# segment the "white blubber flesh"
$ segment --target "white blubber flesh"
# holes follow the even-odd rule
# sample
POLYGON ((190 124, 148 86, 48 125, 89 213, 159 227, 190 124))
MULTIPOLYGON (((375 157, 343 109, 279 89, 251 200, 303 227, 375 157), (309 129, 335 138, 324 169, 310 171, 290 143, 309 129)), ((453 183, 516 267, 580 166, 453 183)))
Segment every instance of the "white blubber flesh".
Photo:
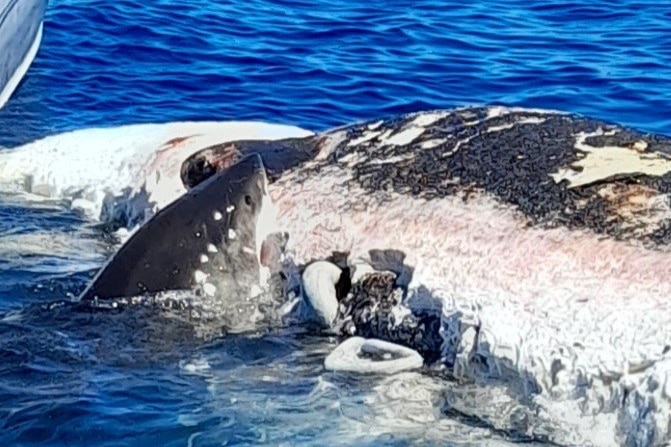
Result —
POLYGON ((339 344, 325 359, 325 368, 330 371, 361 373, 394 374, 401 372, 421 368, 423 364, 423 359, 421 355, 412 349, 396 344, 376 339, 365 339, 361 337, 351 337, 339 344))
POLYGON ((304 298, 314 311, 315 316, 319 322, 326 327, 332 328, 335 322, 338 310, 338 304, 335 287, 339 279, 342 272, 336 265, 326 261, 317 261, 307 266, 302 276, 303 290, 304 298))

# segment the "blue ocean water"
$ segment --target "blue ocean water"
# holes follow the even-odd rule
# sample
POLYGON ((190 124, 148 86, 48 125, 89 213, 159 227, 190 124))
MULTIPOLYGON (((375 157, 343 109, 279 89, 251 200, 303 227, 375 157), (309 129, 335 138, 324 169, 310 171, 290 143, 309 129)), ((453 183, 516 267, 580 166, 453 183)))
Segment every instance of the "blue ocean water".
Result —
POLYGON ((0 137, 2 146, 58 131, 89 126, 188 119, 252 119, 288 123, 319 130, 356 120, 421 109, 487 103, 499 103, 568 110, 650 131, 671 134, 671 90, 667 87, 671 74, 671 6, 663 2, 596 0, 566 1, 489 0, 474 2, 420 0, 411 4, 397 0, 341 1, 216 1, 160 0, 152 1, 50 0, 43 45, 30 74, 8 107, 0 113, 0 128, 7 130, 0 137))
MULTIPOLYGON (((568 110, 671 136, 671 4, 650 1, 566 0, 465 2, 425 0, 410 3, 396 0, 282 1, 155 0, 151 1, 50 0, 41 50, 25 81, 0 115, 0 146, 13 146, 53 133, 86 127, 197 119, 249 119, 291 124, 317 131, 358 120, 423 109, 490 103, 568 110)), ((285 332, 204 341, 172 324, 169 330, 141 314, 121 315, 74 313, 68 308, 44 309, 39 306, 78 293, 107 255, 105 240, 81 218, 62 209, 57 203, 27 206, 4 194, 0 199, 0 372, 0 444, 57 446, 182 445, 378 445, 437 444, 419 422, 415 432, 379 416, 381 409, 364 403, 375 383, 323 374, 323 355, 334 346, 329 339, 285 332)), ((480 445, 484 438, 530 441, 513 430, 493 430, 486 436, 471 433, 473 427, 488 429, 487 421, 471 418, 456 421, 440 440, 457 445, 480 445)))

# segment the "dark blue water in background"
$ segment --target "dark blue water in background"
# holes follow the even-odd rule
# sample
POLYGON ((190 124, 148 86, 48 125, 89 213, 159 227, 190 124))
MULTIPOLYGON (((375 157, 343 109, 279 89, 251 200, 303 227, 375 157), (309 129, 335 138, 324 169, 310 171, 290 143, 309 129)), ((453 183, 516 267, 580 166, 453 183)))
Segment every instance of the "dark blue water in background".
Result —
POLYGON ((50 0, 42 49, 23 86, 0 116, 1 144, 8 145, 58 131, 91 126, 193 119, 251 119, 287 123, 319 130, 357 120, 421 109, 492 103, 559 109, 581 113, 649 131, 671 134, 671 4, 655 1, 595 0, 483 1, 473 2, 425 0, 406 2, 397 0, 339 1, 250 1, 130 0, 50 0))
MULTIPOLYGON (((532 0, 462 2, 438 0, 299 1, 85 0, 50 0, 39 56, 18 91, 0 115, 0 146, 11 146, 53 133, 86 127, 183 120, 258 120, 291 124, 317 131, 358 120, 423 109, 494 103, 570 111, 671 136, 671 5, 664 2, 532 0)), ((151 445, 405 445, 421 438, 426 431, 396 433, 397 423, 380 432, 353 437, 354 432, 380 426, 382 418, 361 402, 375 384, 325 375, 322 369, 323 355, 334 347, 331 341, 288 334, 228 338, 204 343, 186 330, 143 320, 142 314, 119 317, 30 308, 79 292, 106 254, 103 241, 78 218, 55 205, 25 206, 3 196, 0 202, 0 312, 20 311, 22 316, 5 316, 0 326, 0 445, 88 446, 151 445)), ((444 442, 482 445, 468 427, 488 425, 473 418, 445 435, 444 442)), ((512 432, 501 438, 519 440, 512 432)))

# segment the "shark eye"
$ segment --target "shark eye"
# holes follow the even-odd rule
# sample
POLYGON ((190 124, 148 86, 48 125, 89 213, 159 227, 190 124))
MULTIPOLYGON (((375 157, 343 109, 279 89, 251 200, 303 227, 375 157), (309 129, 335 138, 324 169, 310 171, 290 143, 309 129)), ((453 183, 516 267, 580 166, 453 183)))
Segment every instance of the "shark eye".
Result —
POLYGON ((252 199, 250 195, 246 195, 244 200, 246 205, 251 206, 252 204, 252 199))
POLYGON ((215 173, 215 169, 209 161, 205 158, 199 158, 196 162, 192 164, 188 171, 186 175, 186 181, 182 180, 191 188, 196 186, 213 175, 215 173))

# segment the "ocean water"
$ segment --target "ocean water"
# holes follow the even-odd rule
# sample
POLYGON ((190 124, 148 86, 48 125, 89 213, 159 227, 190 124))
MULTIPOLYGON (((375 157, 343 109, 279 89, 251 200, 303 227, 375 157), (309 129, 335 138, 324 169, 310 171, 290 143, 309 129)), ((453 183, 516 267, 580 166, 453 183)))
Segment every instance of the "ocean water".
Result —
MULTIPOLYGON (((422 109, 491 103, 556 109, 579 113, 652 132, 671 135, 671 4, 649 1, 567 0, 466 2, 425 0, 409 3, 396 0, 245 2, 166 0, 144 1, 50 0, 39 56, 18 91, 0 114, 0 146, 10 147, 63 131, 93 127, 184 120, 255 120, 296 125, 316 131, 355 121, 422 109)), ((29 202, 9 192, 0 192, 0 444, 53 446, 376 445, 503 445, 520 442, 543 445, 552 437, 552 428, 500 425, 508 404, 498 391, 460 387, 441 378, 414 374, 393 378, 350 377, 323 372, 323 357, 335 346, 331 339, 303 333, 298 329, 204 339, 185 327, 136 312, 89 313, 49 304, 78 294, 111 251, 107 239, 85 219, 65 209, 58 200, 29 202), (456 400, 461 411, 446 410, 456 400)))

